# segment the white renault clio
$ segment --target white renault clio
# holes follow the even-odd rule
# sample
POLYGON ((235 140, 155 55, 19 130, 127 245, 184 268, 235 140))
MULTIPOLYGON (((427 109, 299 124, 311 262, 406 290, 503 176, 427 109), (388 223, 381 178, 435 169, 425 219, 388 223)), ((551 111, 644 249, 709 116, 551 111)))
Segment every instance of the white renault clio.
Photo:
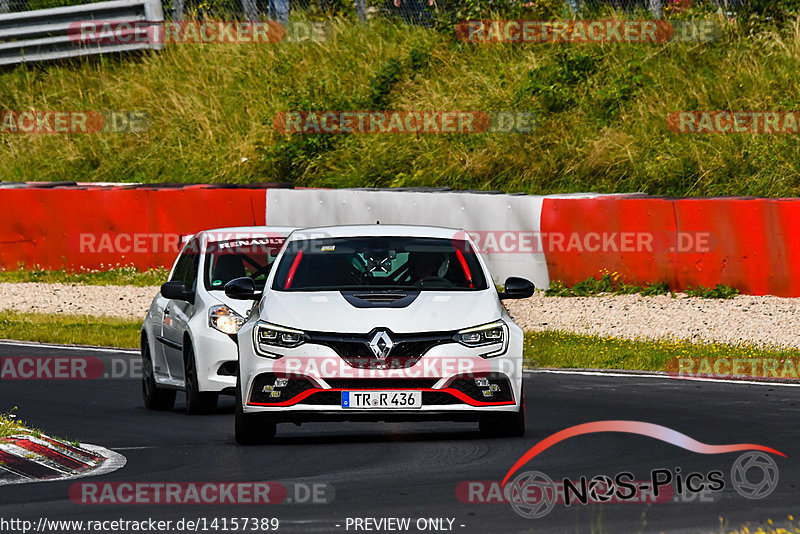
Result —
POLYGON ((216 407, 219 393, 232 393, 236 382, 237 366, 236 334, 251 308, 246 302, 229 299, 224 292, 225 284, 233 279, 248 276, 258 289, 263 287, 272 264, 292 229, 280 227, 237 227, 203 231, 191 237, 183 246, 166 282, 153 300, 143 323, 141 335, 141 351, 143 367, 143 395, 146 408, 163 410, 172 408, 179 390, 186 391, 186 405, 188 413, 204 413, 216 407))
POLYGON ((463 420, 479 422, 481 430, 492 435, 523 435, 525 427, 522 382, 523 334, 500 303, 503 298, 526 298, 534 293, 533 283, 520 278, 510 277, 499 294, 481 257, 464 231, 434 227, 367 225, 298 230, 291 234, 262 290, 249 278, 239 278, 226 284, 226 293, 231 299, 258 300, 258 305, 238 333, 239 363, 236 396, 235 437, 239 444, 267 443, 275 436, 277 423, 336 420, 400 421, 405 420, 463 420))

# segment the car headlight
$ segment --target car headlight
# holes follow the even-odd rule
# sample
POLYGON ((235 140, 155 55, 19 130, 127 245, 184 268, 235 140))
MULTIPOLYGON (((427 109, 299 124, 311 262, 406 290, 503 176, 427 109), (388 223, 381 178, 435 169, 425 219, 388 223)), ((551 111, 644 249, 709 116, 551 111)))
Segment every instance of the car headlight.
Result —
POLYGON ((456 334, 455 339, 463 345, 470 347, 495 346, 500 344, 499 348, 481 355, 483 357, 489 357, 498 355, 504 353, 508 344, 508 326, 501 320, 487 324, 462 330, 456 334))
POLYGON ((302 331, 263 322, 258 322, 254 329, 254 345, 257 353, 261 355, 275 358, 279 356, 269 352, 271 347, 292 348, 302 345, 305 341, 305 335, 302 331))
POLYGON ((223 305, 216 305, 209 308, 209 326, 223 333, 231 335, 236 334, 241 326, 245 323, 245 319, 227 306, 223 305))

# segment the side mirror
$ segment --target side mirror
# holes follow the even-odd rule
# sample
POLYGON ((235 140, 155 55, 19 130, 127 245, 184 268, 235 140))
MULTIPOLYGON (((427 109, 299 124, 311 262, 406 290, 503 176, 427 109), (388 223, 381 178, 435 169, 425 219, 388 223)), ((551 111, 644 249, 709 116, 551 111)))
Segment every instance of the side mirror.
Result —
POLYGON ((241 277, 229 281, 224 287, 225 294, 230 298, 236 300, 256 300, 261 297, 261 293, 256 291, 254 279, 247 277, 241 277))
POLYGON ((190 291, 187 291, 182 281, 170 281, 161 285, 160 293, 165 298, 173 300, 180 300, 192 303, 194 302, 194 293, 190 291))
POLYGON ((500 299, 518 299, 527 298, 533 295, 535 291, 535 285, 531 282, 529 280, 517 277, 510 277, 506 279, 504 291, 499 294, 500 299))

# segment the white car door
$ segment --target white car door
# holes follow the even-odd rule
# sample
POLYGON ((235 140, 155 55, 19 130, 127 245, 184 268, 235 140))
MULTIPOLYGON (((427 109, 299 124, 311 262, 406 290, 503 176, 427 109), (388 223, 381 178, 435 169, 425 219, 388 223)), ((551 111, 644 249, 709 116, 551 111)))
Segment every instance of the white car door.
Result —
POLYGON ((161 339, 163 339, 163 330, 164 310, 169 301, 159 293, 154 300, 154 305, 150 312, 151 334, 152 344, 153 350, 151 356, 153 364, 154 375, 159 379, 165 379, 169 378, 168 366, 166 361, 165 346, 161 339))
MULTIPOLYGON (((188 322, 194 313, 195 307, 193 303, 175 299, 166 300, 164 307, 160 343, 162 345, 170 377, 175 380, 183 380, 184 376, 183 349, 183 338, 188 326, 188 322)), ((180 257, 170 281, 182 281, 186 290, 195 293, 200 259, 200 255, 193 239, 188 243, 180 257)))

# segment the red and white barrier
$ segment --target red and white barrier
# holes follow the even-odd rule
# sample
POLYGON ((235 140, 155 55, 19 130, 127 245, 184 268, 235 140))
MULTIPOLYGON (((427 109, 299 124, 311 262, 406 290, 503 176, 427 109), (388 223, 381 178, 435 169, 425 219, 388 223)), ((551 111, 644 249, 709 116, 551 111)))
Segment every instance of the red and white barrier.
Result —
POLYGON ((216 227, 263 225, 265 221, 265 188, 225 189, 201 185, 188 185, 180 188, 134 187, 85 187, 44 188, 38 187, 0 188, 0 268, 15 269, 21 264, 27 267, 37 266, 49 269, 105 269, 116 266, 134 266, 141 269, 159 266, 171 266, 179 249, 181 236, 216 227))
POLYGON ((730 198, 694 199, 670 199, 647 197, 600 197, 592 199, 546 198, 543 204, 541 227, 543 232, 594 232, 653 236, 652 246, 621 250, 608 249, 598 252, 577 248, 546 251, 550 277, 571 284, 599 274, 603 270, 616 271, 630 282, 666 282, 674 289, 702 286, 711 287, 719 283, 732 286, 747 294, 792 297, 800 296, 800 240, 795 237, 796 230, 800 228, 800 202, 793 199, 752 199, 730 198))
POLYGON ((528 277, 539 287, 546 287, 552 279, 572 284, 607 271, 619 273, 629 283, 666 282, 674 289, 727 284, 749 294, 800 297, 800 240, 794 237, 800 226, 800 202, 796 199, 746 199, 742 198, 672 199, 634 195, 531 196, 443 191, 363 190, 297 190, 281 188, 220 188, 195 184, 176 188, 138 187, 72 187, 0 187, 0 268, 15 269, 19 264, 54 269, 103 269, 117 265, 144 268, 171 265, 178 250, 180 236, 215 227, 258 225, 309 226, 364 223, 425 224, 464 228, 474 238, 498 281, 512 275, 528 277))

